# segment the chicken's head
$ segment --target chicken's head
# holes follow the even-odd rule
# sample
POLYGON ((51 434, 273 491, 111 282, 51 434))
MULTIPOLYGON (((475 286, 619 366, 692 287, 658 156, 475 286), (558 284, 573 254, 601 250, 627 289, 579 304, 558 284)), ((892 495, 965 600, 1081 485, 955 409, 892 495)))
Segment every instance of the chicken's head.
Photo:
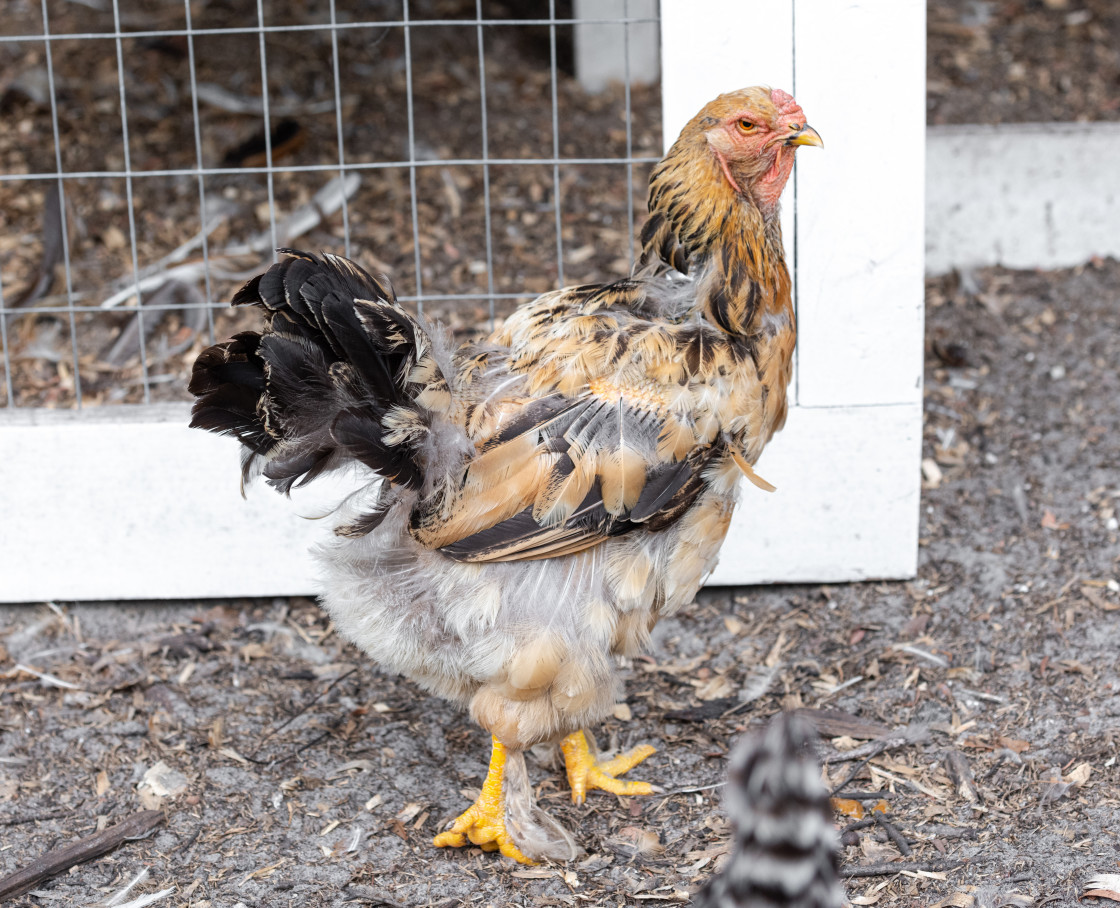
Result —
POLYGON ((820 135, 807 124, 805 114, 791 95, 779 89, 754 87, 724 94, 709 103, 686 128, 702 135, 728 183, 735 192, 751 198, 765 215, 777 212, 778 200, 791 172, 797 147, 804 145, 824 147, 820 135))

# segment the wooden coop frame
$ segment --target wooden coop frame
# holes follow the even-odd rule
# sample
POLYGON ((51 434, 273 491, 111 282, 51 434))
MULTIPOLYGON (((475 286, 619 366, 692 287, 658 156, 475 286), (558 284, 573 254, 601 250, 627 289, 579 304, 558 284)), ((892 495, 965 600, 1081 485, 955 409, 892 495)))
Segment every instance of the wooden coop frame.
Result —
MULTIPOLYGON (((795 286, 800 334, 789 422, 758 463, 759 473, 778 487, 773 495, 746 485, 712 585, 911 577, 917 564, 922 382, 925 110, 925 0, 867 0, 842 4, 830 0, 660 0, 664 132, 668 143, 700 105, 721 92, 755 83, 790 89, 825 140, 825 149, 803 151, 784 200, 783 225, 795 286)), ((315 571, 308 551, 322 524, 301 519, 308 502, 288 502, 261 482, 239 497, 237 446, 230 440, 187 429, 189 403, 60 411, 10 407, 0 412, 0 601, 196 598, 313 593, 315 571)))

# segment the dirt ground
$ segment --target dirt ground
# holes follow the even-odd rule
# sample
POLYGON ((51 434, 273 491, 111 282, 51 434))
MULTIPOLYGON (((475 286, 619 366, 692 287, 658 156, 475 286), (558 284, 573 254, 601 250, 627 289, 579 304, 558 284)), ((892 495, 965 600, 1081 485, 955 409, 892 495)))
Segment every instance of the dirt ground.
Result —
POLYGON ((927 4, 927 103, 929 124, 1064 121, 1116 121, 1120 115, 1120 6, 1111 0, 939 0, 927 4))
MULTIPOLYGON (((627 701, 599 732, 602 746, 654 742, 659 752, 634 772, 666 789, 660 797, 621 799, 596 793, 576 809, 555 766, 529 761, 541 803, 576 833, 588 856, 566 867, 522 868, 477 851, 439 852, 429 840, 473 798, 486 770, 487 740, 469 720, 400 678, 383 675, 340 639, 308 599, 117 605, 63 603, 0 608, 0 878, 48 850, 157 805, 168 818, 154 833, 40 885, 13 905, 102 905, 144 870, 149 874, 122 901, 175 888, 158 906, 510 906, 681 903, 718 865, 728 837, 719 788, 733 739, 780 709, 816 709, 829 782, 848 798, 836 802, 846 871, 896 860, 925 869, 848 880, 854 905, 1073 905, 1088 878, 1120 869, 1117 745, 1120 738, 1120 481, 1116 470, 1120 407, 1120 262, 1105 261, 1058 273, 980 271, 929 281, 923 500, 919 575, 913 582, 705 590, 690 611, 658 625, 653 653, 627 665, 627 701), (892 744, 865 764, 843 757, 873 741, 892 744), (142 781, 157 776, 173 793, 160 795, 142 781), (860 819, 878 803, 883 824, 860 819)), ((1120 117, 1120 15, 1110 0, 956 1, 930 5, 930 123, 1120 117)), ((645 167, 632 168, 633 207, 623 165, 493 168, 495 291, 545 290, 558 279, 552 199, 560 182, 567 281, 626 271, 629 212, 642 207, 645 167)), ((481 169, 451 166, 418 170, 423 287, 441 292, 487 293, 481 169)), ((196 166, 184 47, 126 39, 137 74, 129 99, 135 167, 196 166)), ((372 51, 357 37, 342 37, 346 152, 371 161, 400 159, 405 129, 403 47, 389 34, 372 51)), ((491 155, 551 155, 550 79, 538 43, 496 29, 488 61, 491 155)), ((412 53, 448 64, 416 74, 420 153, 449 159, 478 154, 479 118, 445 113, 478 104, 476 36, 447 28, 412 53)), ((54 50, 67 168, 120 166, 121 145, 110 129, 117 89, 114 53, 88 71, 81 42, 57 42, 54 50), (82 111, 96 110, 107 137, 93 144, 82 111)), ((74 299, 90 309, 132 269, 123 180, 72 183, 74 299)), ((366 265, 390 267, 403 294, 416 291, 407 169, 365 175, 348 213, 355 253, 366 265)), ((0 114, 17 128, 0 131, 0 165, 7 173, 54 169, 49 107, 37 92, 42 47, 0 45, 0 114)), ((292 98, 289 82, 314 88, 306 97, 334 99, 321 36, 269 38, 274 97, 289 100, 304 138, 287 152, 292 163, 338 162, 335 115, 292 98)), ((75 395, 68 316, 10 319, 6 338, 20 405, 70 406, 75 395)), ((87 404, 140 400, 142 374, 136 350, 104 362, 129 318, 94 311, 78 314, 78 369, 87 404)), ((42 254, 44 185, 0 182, 0 247, 6 304, 34 282, 42 254)), ((153 177, 134 184, 141 266, 199 231, 197 182, 153 177)), ((589 98, 562 71, 559 91, 562 155, 622 155, 626 148, 624 92, 589 98)), ((146 363, 153 399, 182 398, 186 365, 212 326, 195 335, 184 309, 157 321, 146 363)), ((231 173, 207 186, 231 206, 210 247, 219 251, 269 226, 263 179, 231 173)), ((250 93, 260 60, 227 35, 196 48, 200 80, 222 85, 226 106, 250 93)), ((235 161, 261 119, 203 104, 201 146, 207 167, 235 161)), ((657 89, 634 89, 632 148, 653 156, 660 145, 657 89)), ((51 5, 53 21, 77 32, 111 27, 95 4, 51 5)), ((276 178, 280 214, 306 202, 328 178, 276 178)), ((484 302, 437 309, 464 331, 486 322, 490 309, 484 302)), ((306 235, 310 246, 339 249, 344 230, 337 214, 306 235)), ((37 4, 15 4, 7 24, 33 31, 37 4)), ((152 4, 141 13, 176 28, 174 9, 152 4)), ((61 277, 34 306, 66 303, 61 277)), ((219 26, 237 11, 213 3, 199 6, 219 26)), ((416 15, 446 15, 461 3, 430 3, 416 15)), ((238 321, 218 311, 212 330, 225 335, 238 321)), ((237 281, 212 286, 216 300, 237 281)))
MULTIPOLYGON (((13 872, 34 855, 135 813, 154 796, 136 787, 162 761, 183 791, 161 799, 168 823, 152 835, 45 884, 19 905, 88 905, 118 890, 145 867, 151 875, 137 892, 176 887, 162 905, 232 905, 610 905, 680 900, 713 870, 728 838, 719 792, 729 745, 741 731, 783 708, 824 709, 825 758, 885 736, 906 738, 846 778, 858 762, 830 762, 827 776, 843 793, 880 791, 886 818, 912 851, 904 860, 933 870, 849 881, 855 905, 930 905, 956 893, 986 896, 985 904, 1074 904, 1083 884, 1096 873, 1115 872, 1120 858, 1117 746, 1120 735, 1120 556, 1115 438, 1120 431, 1120 263, 1110 260, 1055 274, 990 270, 929 282, 927 418, 919 575, 914 582, 705 590, 690 611, 658 625, 652 656, 629 664, 626 703, 600 731, 604 746, 650 741, 660 750, 639 771, 667 794, 639 800, 593 795, 582 810, 571 805, 558 770, 530 763, 541 802, 577 834, 589 856, 571 866, 523 868, 473 849, 451 853, 432 848, 429 839, 466 805, 484 777, 488 742, 468 719, 399 678, 381 674, 336 637, 312 602, 301 600, 182 603, 172 606, 26 606, 0 610, 0 639, 6 649, 0 693, 0 873, 13 872)), ((842 861, 849 870, 901 857, 884 827, 875 825, 848 831, 842 861)), ((858 807, 840 800, 839 827, 857 822, 858 807)))

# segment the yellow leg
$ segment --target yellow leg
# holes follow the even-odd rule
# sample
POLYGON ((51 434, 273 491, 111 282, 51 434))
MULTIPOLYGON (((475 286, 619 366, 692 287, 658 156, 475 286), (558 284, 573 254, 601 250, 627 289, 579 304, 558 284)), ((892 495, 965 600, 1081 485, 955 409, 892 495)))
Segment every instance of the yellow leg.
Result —
POLYGON ((502 786, 506 759, 506 749, 495 737, 492 742, 492 754, 488 772, 478 799, 462 814, 457 818, 451 828, 435 837, 432 843, 437 847, 463 847, 469 840, 487 851, 498 850, 505 856, 525 864, 534 863, 519 850, 506 830, 504 819, 505 800, 502 786))
POLYGON ((576 804, 583 804, 588 789, 599 789, 618 795, 641 795, 654 793, 653 786, 646 782, 621 780, 616 778, 657 751, 650 745, 642 745, 601 763, 592 754, 583 730, 572 733, 564 738, 561 743, 573 800, 576 804))

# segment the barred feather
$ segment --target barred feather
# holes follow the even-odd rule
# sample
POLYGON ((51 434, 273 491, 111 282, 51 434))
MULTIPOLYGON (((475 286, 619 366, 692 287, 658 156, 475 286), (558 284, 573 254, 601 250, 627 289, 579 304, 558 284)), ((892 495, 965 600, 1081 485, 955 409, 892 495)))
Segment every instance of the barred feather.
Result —
POLYGON ((774 719, 763 733, 743 739, 732 755, 726 805, 734 827, 730 858, 721 873, 709 880, 692 904, 697 908, 839 908, 844 899, 838 878, 838 838, 832 824, 828 795, 820 779, 820 770, 811 750, 817 735, 804 720, 785 713, 774 719))

